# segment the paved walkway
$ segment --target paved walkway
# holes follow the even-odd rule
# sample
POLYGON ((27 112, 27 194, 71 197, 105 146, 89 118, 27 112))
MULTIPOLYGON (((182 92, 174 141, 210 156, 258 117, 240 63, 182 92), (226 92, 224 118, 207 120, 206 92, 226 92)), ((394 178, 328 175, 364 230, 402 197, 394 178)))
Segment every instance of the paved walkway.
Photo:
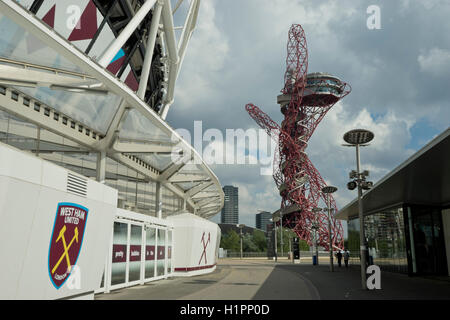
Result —
POLYGON ((313 266, 309 264, 302 264, 298 265, 280 265, 278 268, 290 271, 296 273, 309 280, 319 293, 321 300, 378 300, 431 299, 435 300, 444 299, 450 299, 450 279, 442 280, 428 279, 417 277, 411 277, 401 274, 381 271, 381 290, 365 290, 361 289, 360 266, 350 266, 349 269, 335 266, 334 272, 329 272, 329 265, 313 266))
MULTIPOLYGON (((186 278, 182 277, 152 282, 146 285, 113 291, 109 294, 96 295, 96 299, 101 300, 131 299, 160 300, 230 300, 273 299, 290 300, 319 299, 318 295, 313 286, 300 275, 288 270, 279 268, 275 262, 264 259, 251 259, 247 260, 233 259, 225 259, 220 261, 215 272, 199 276, 186 278)), ((286 259, 282 264, 289 264, 286 259)))
POLYGON ((365 291, 360 288, 360 272, 358 266, 352 266, 348 269, 335 267, 335 272, 330 272, 328 266, 324 263, 319 266, 313 266, 309 263, 293 264, 286 260, 281 260, 277 263, 266 259, 221 259, 218 264, 216 271, 210 274, 186 278, 173 278, 150 283, 146 285, 118 290, 108 294, 97 295, 95 299, 102 300, 132 299, 147 300, 292 300, 307 300, 330 299, 348 300, 355 299, 450 299, 450 282, 420 278, 411 278, 405 275, 386 272, 381 272, 381 290, 365 291))

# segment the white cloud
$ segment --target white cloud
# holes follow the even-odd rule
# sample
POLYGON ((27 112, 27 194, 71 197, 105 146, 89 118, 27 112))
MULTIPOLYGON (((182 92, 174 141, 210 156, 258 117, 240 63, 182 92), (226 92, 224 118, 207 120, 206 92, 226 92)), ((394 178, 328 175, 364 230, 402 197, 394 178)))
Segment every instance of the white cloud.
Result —
POLYGON ((273 212, 280 208, 281 199, 278 194, 278 191, 271 176, 263 176, 254 183, 244 183, 236 181, 232 185, 239 187, 239 202, 240 222, 254 227, 255 222, 255 214, 261 210, 273 212))
POLYGON ((450 51, 448 50, 438 48, 434 47, 426 52, 424 52, 418 56, 418 61, 420 68, 422 72, 429 73, 435 76, 441 76, 450 74, 450 51))
POLYGON ((194 108, 198 102, 208 96, 219 94, 221 87, 218 83, 220 82, 220 73, 225 68, 227 60, 229 57, 229 48, 227 35, 220 31, 216 24, 216 17, 215 0, 209 0, 201 2, 196 28, 190 41, 180 73, 180 77, 177 84, 174 108, 194 108))
POLYGON ((329 25, 331 21, 337 19, 345 23, 346 19, 357 13, 354 7, 343 6, 339 1, 327 1, 320 3, 314 1, 273 0, 271 1, 265 2, 261 9, 268 14, 266 15, 272 17, 274 21, 278 21, 283 22, 270 26, 275 28, 275 34, 285 36, 287 31, 291 24, 297 23, 301 22, 302 26, 312 26, 308 29, 317 36, 322 35, 329 35, 331 30, 329 25))
POLYGON ((414 151, 406 148, 411 138, 409 131, 413 123, 407 119, 398 117, 392 112, 376 118, 369 113, 367 109, 363 109, 357 114, 345 111, 345 103, 338 103, 326 116, 310 140, 307 152, 313 163, 327 182, 336 185, 339 189, 335 196, 338 206, 342 207, 356 196, 345 188, 348 181, 348 172, 356 168, 355 148, 341 146, 345 143, 342 137, 347 131, 358 128, 370 130, 376 136, 369 146, 361 149, 362 169, 371 171, 370 179, 375 183, 391 170, 409 157, 414 151))
MULTIPOLYGON (((414 151, 407 148, 411 141, 411 129, 420 119, 428 118, 432 127, 439 123, 448 127, 448 100, 439 84, 445 83, 438 78, 431 84, 425 73, 438 77, 448 74, 450 67, 450 53, 444 35, 434 32, 437 23, 445 25, 448 14, 435 6, 439 1, 430 0, 423 3, 404 0, 400 2, 381 1, 383 25, 382 31, 368 31, 366 25, 366 5, 355 1, 283 0, 262 1, 258 0, 203 0, 198 27, 193 36, 177 87, 176 108, 184 111, 178 120, 184 127, 189 125, 184 118, 190 116, 202 119, 206 127, 217 126, 225 137, 225 128, 250 128, 256 125, 243 109, 248 101, 257 104, 279 123, 282 117, 276 104, 276 96, 281 88, 285 65, 287 33, 292 23, 301 23, 307 34, 310 72, 323 71, 335 74, 352 85, 354 91, 330 111, 311 138, 307 151, 312 161, 327 182, 340 187, 335 197, 340 208, 345 205, 357 195, 347 190, 348 172, 355 168, 355 149, 341 146, 343 133, 354 128, 367 128, 376 134, 371 146, 361 149, 362 167, 371 171, 371 179, 375 182, 410 156, 414 151), (404 25, 404 21, 419 24, 421 29, 412 35, 410 28, 404 25), (432 48, 421 52, 420 48, 432 48), (405 18, 396 20, 400 15, 405 18)), ((239 165, 217 165, 212 167, 223 184, 233 184, 240 187, 240 213, 243 221, 253 221, 257 209, 276 210, 280 204, 280 198, 272 177, 261 177, 259 166, 239 165)), ((223 149, 227 145, 215 142, 211 145, 223 149)))

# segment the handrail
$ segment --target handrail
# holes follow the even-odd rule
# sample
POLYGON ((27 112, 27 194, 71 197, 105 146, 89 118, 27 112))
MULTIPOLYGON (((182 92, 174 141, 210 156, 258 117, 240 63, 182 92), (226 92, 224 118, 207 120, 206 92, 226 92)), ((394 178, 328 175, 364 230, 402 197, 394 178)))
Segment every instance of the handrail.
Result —
POLYGON ((50 71, 56 74, 65 74, 82 78, 83 79, 91 79, 95 80, 95 78, 91 76, 84 74, 66 70, 62 69, 43 66, 31 63, 14 60, 9 59, 1 57, 0 58, 0 63, 5 63, 22 66, 25 68, 23 69, 31 68, 48 71, 50 71))

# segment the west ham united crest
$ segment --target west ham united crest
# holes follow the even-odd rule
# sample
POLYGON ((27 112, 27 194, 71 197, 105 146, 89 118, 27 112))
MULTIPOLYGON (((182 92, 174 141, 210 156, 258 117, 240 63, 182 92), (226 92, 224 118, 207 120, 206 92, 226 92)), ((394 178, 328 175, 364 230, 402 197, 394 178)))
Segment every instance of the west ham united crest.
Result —
POLYGON ((49 275, 52 282, 56 289, 59 289, 69 277, 73 267, 76 263, 80 253, 88 214, 88 209, 80 205, 72 203, 59 203, 57 209, 56 215, 49 248, 48 267, 49 275))

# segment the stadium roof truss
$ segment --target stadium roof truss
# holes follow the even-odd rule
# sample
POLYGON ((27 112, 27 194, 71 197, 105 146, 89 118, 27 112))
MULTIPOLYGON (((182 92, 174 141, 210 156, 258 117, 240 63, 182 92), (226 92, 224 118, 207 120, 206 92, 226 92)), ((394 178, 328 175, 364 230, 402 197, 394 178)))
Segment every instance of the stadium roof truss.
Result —
MULTIPOLYGON (((178 0, 173 9, 170 0, 115 0, 128 2, 129 7, 137 10, 122 24, 122 29, 98 58, 89 56, 26 8, 12 0, 1 0, 0 5, 0 33, 5 31, 4 23, 13 25, 16 31, 9 40, 2 36, 0 43, 0 109, 45 130, 46 134, 40 137, 41 141, 56 144, 60 143, 61 138, 71 140, 57 150, 69 153, 73 152, 97 153, 97 179, 104 182, 106 173, 106 158, 110 158, 127 167, 135 170, 144 181, 154 181, 165 187, 183 200, 198 215, 207 218, 217 213, 223 206, 224 196, 219 180, 197 152, 173 129, 164 121, 174 98, 175 83, 190 39, 196 24, 200 0, 190 0, 184 25, 178 28, 174 27, 173 16, 184 0, 178 0), (139 47, 145 49, 139 88, 135 91, 106 69, 109 64, 142 22, 151 12, 152 18, 146 34, 147 45, 139 47), (163 102, 160 112, 149 106, 144 99, 151 70, 155 44, 159 42, 165 50, 161 67, 165 73, 163 102), (19 42, 30 43, 30 37, 39 41, 44 49, 35 54, 20 47, 19 42), (178 42, 175 33, 176 29, 181 31, 178 42)), ((27 137, 27 127, 15 128, 20 136, 27 137)), ((53 148, 39 150, 50 160, 53 148)))

